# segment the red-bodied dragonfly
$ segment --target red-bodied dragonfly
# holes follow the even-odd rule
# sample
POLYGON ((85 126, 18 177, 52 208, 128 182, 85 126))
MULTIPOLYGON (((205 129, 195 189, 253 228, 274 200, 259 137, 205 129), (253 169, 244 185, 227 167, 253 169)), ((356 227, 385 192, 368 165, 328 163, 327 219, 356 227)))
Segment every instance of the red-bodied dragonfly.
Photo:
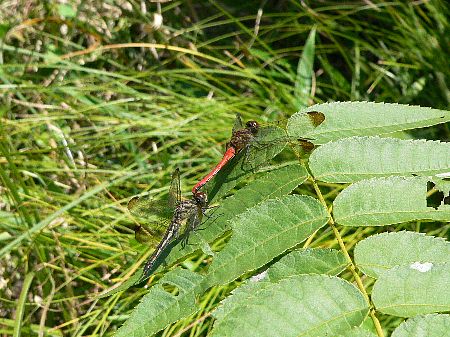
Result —
MULTIPOLYGON (((277 126, 262 126, 257 122, 253 120, 248 121, 244 126, 240 115, 238 113, 233 127, 231 139, 226 145, 226 150, 220 162, 203 178, 193 187, 192 194, 195 196, 198 191, 220 171, 229 162, 240 152, 246 150, 244 164, 246 170, 252 170, 264 164, 278 153, 282 151, 285 146, 290 140, 283 129, 277 126)), ((314 111, 307 113, 315 126, 320 125, 324 119, 323 113, 314 111)), ((311 147, 310 142, 306 139, 298 139, 302 147, 311 147)))
POLYGON ((156 261, 171 243, 182 235, 182 244, 186 244, 189 234, 198 227, 207 208, 207 195, 203 192, 197 192, 192 199, 182 199, 181 195, 179 170, 177 168, 173 174, 167 202, 158 201, 135 197, 130 200, 128 204, 128 208, 133 216, 145 218, 151 225, 138 225, 135 230, 135 236, 137 240, 143 243, 154 243, 158 242, 157 238, 161 236, 163 232, 162 228, 166 228, 162 238, 157 245, 154 251, 144 266, 142 279, 147 277, 155 266, 156 261))

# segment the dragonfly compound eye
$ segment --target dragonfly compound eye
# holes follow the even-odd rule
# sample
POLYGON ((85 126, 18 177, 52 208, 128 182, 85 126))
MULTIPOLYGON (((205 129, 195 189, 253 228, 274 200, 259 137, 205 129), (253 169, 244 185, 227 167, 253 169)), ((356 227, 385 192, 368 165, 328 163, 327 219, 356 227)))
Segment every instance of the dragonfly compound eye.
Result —
POLYGON ((258 122, 254 121, 251 120, 246 123, 246 127, 254 134, 258 131, 259 127, 259 126, 258 122))

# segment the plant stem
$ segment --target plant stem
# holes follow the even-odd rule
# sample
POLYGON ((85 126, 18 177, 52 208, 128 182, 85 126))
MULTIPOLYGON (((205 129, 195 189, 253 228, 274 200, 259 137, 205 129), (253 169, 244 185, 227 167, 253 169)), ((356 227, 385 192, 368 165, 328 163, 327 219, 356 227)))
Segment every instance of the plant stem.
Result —
POLYGON ((379 337, 385 337, 380 323, 375 313, 375 309, 357 271, 357 269, 350 256, 347 250, 340 234, 338 230, 335 225, 335 222, 330 211, 327 206, 325 199, 324 199, 319 187, 312 176, 310 176, 310 180, 312 183, 318 197, 320 201, 327 210, 329 217, 329 224, 333 231, 341 249, 343 252, 349 264, 350 270, 356 282, 359 289, 362 293, 370 307, 369 313, 374 324, 379 337))

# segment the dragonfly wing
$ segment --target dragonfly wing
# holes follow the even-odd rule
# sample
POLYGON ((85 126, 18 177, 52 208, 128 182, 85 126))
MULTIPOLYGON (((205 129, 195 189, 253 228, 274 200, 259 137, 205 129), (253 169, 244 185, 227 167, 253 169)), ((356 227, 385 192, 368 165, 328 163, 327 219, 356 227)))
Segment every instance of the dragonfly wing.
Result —
POLYGON ((233 135, 236 131, 243 129, 244 127, 242 119, 240 114, 238 113, 237 112, 235 119, 232 131, 233 135))
POLYGON ((159 200, 154 200, 146 198, 133 197, 129 202, 127 206, 131 214, 137 217, 146 218, 148 219, 157 217, 160 218, 171 218, 173 213, 173 209, 167 206, 166 202, 159 200))
POLYGON ((174 209, 181 200, 180 175, 179 170, 178 168, 173 172, 172 176, 171 185, 169 191, 168 203, 170 208, 174 209))
POLYGON ((161 221, 150 224, 144 224, 135 226, 135 239, 139 242, 153 247, 157 246, 164 234, 167 229, 170 222, 168 219, 162 219, 161 221))
POLYGON ((263 127, 258 132, 258 133, 250 143, 246 150, 247 151, 244 155, 243 169, 246 171, 253 171, 269 162, 274 157, 283 150, 287 143, 287 137, 285 132, 282 128, 276 127, 263 127))
POLYGON ((133 216, 143 219, 144 224, 137 225, 135 228, 135 237, 138 242, 156 246, 163 235, 172 217, 172 211, 167 207, 163 207, 167 203, 159 201, 143 198, 133 197, 128 204, 128 209, 133 216))

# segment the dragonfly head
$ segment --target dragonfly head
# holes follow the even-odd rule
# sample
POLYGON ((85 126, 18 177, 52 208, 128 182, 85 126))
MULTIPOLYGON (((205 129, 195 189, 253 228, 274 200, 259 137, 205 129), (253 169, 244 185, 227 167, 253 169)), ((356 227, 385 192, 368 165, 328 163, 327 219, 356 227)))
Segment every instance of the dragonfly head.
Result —
POLYGON ((258 131, 259 127, 259 123, 253 120, 251 120, 246 122, 246 128, 255 136, 258 131))
POLYGON ((208 201, 207 194, 204 192, 196 192, 193 196, 195 201, 197 204, 202 206, 202 207, 206 206, 206 205, 208 201))

